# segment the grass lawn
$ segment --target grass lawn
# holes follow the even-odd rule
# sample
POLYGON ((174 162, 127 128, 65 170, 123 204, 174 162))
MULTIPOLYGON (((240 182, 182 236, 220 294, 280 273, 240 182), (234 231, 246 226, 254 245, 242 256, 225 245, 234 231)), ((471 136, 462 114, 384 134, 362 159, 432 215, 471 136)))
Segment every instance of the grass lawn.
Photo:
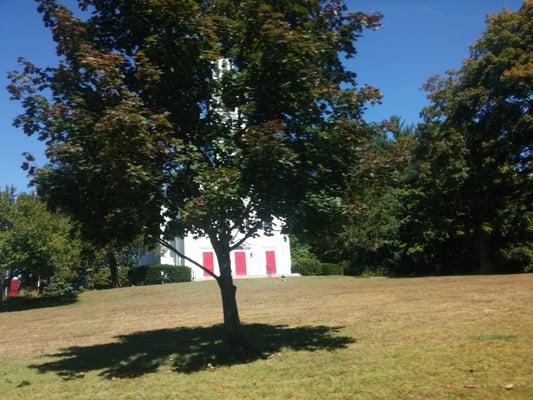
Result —
POLYGON ((221 315, 219 293, 214 281, 129 288, 82 293, 77 301, 40 308, 0 313, 0 395, 2 399, 397 399, 533 399, 533 275, 519 275, 412 278, 404 279, 333 277, 292 278, 283 283, 280 279, 252 279, 237 281, 241 317, 250 341, 258 350, 243 360, 230 357, 219 340, 221 315))

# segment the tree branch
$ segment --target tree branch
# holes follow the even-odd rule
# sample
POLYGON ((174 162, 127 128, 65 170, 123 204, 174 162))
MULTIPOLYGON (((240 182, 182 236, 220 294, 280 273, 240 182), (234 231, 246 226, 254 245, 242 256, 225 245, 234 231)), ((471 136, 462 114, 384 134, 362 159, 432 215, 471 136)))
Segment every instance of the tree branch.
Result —
POLYGON ((233 227, 230 227, 230 232, 236 230, 238 230, 243 225, 245 218, 245 216, 249 214, 251 211, 252 203, 253 202, 249 200, 245 207, 245 208, 241 215, 243 215, 242 216, 239 221, 240 222, 234 221, 233 227))
POLYGON ((177 255, 190 262, 201 269, 209 275, 217 280, 217 283, 219 280, 219 276, 215 275, 213 272, 206 268, 204 266, 190 258, 186 256, 174 247, 164 240, 160 238, 157 238, 158 243, 169 249, 177 254, 177 255))
POLYGON ((230 245, 230 251, 235 249, 238 247, 248 239, 257 233, 257 231, 261 225, 262 221, 260 221, 246 234, 245 234, 243 238, 242 238, 232 245, 230 245))

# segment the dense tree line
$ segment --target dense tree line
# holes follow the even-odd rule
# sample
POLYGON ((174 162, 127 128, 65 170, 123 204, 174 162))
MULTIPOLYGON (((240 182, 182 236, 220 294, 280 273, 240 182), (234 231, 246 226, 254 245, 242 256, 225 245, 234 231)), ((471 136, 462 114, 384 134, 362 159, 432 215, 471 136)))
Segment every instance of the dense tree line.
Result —
POLYGON ((353 180, 345 195, 353 207, 343 216, 347 222, 344 227, 316 240, 310 235, 300 235, 320 258, 347 263, 347 269, 353 273, 416 274, 529 271, 533 270, 533 205, 532 191, 533 121, 531 110, 533 99, 533 73, 531 57, 533 53, 533 3, 526 1, 517 12, 505 11, 488 18, 485 34, 471 47, 470 55, 459 69, 449 72, 445 77, 432 77, 425 86, 430 103, 422 112, 423 122, 414 127, 402 127, 398 118, 374 127, 372 138, 367 145, 366 156, 354 164, 353 180))

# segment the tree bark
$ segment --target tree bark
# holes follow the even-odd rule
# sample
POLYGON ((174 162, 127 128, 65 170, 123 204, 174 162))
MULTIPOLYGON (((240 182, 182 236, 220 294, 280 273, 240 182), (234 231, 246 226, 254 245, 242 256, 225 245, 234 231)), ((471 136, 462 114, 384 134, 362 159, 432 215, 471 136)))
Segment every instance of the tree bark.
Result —
POLYGON ((1 301, 5 301, 7 299, 8 295, 8 287, 11 277, 11 271, 4 271, 6 272, 1 272, 0 293, 0 299, 1 301))
POLYGON ((117 260, 116 259, 115 252, 113 248, 108 248, 107 251, 107 258, 110 271, 111 275, 111 280, 112 286, 113 288, 117 288, 121 286, 120 283, 118 268, 117 260))
POLYGON ((480 271, 481 273, 486 274, 493 272, 493 267, 491 259, 490 250, 487 242, 487 238, 485 233, 482 227, 479 227, 476 231, 476 237, 475 237, 478 256, 480 271))
POLYGON ((4 272, 0 272, 0 301, 4 301, 6 298, 5 292, 6 284, 6 273, 4 272))
POLYGON ((3 278, 0 297, 1 297, 3 301, 7 300, 9 292, 9 287, 10 283, 14 276, 14 272, 13 270, 9 270, 2 274, 3 278))
POLYGON ((221 292, 223 309, 224 325, 227 342, 233 349, 243 350, 246 344, 244 336, 241 327, 236 298, 236 290, 231 273, 231 264, 229 243, 225 244, 217 243, 212 240, 212 242, 217 258, 220 271, 220 275, 217 280, 221 292))
POLYGON ((43 293, 43 287, 41 277, 39 274, 37 281, 37 289, 38 295, 42 295, 43 293))

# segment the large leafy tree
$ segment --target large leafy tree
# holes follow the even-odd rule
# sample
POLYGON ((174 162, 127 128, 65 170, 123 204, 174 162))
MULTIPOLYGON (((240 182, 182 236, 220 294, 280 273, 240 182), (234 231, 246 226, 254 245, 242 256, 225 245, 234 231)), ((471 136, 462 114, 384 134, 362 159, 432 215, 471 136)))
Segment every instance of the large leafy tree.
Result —
POLYGON ((432 78, 426 86, 432 104, 423 111, 424 121, 418 131, 418 177, 414 187, 416 202, 414 227, 420 234, 418 244, 411 250, 429 256, 426 261, 450 265, 470 262, 472 253, 476 255, 480 271, 491 272, 503 252, 510 244, 522 241, 531 243, 531 231, 528 227, 532 201, 533 118, 531 113, 533 98, 533 2, 526 0, 517 12, 505 11, 488 17, 486 30, 481 38, 471 47, 470 56, 460 68, 443 77, 432 78))
POLYGON ((220 266, 220 275, 215 277, 221 289, 226 334, 231 344, 243 343, 230 264, 230 251, 237 248, 274 217, 303 216, 342 208, 341 195, 346 182, 346 171, 367 128, 361 116, 366 103, 380 98, 377 89, 356 86, 355 74, 346 70, 340 58, 355 56, 354 42, 365 28, 375 28, 379 22, 380 15, 348 12, 342 0, 277 1, 237 0, 80 0, 78 4, 92 15, 84 23, 53 0, 41 0, 38 5, 47 26, 51 27, 61 61, 56 68, 40 69, 27 62, 22 72, 12 74, 11 93, 22 101, 27 111, 16 121, 29 134, 38 134, 48 145, 49 167, 36 173, 36 182, 49 201, 71 212, 85 226, 95 227, 105 241, 118 237, 127 240, 142 232, 159 239, 159 226, 164 226, 167 237, 188 233, 209 236, 220 266))
POLYGON ((36 284, 39 291, 43 291, 44 285, 52 278, 58 283, 66 283, 75 277, 80 258, 82 247, 75 228, 69 219, 62 215, 48 211, 45 203, 33 195, 23 193, 15 196, 14 191, 9 188, 0 193, 0 271, 9 271, 9 278, 15 273, 24 275, 36 284))
MULTIPOLYGON (((13 205, 15 201, 15 197, 16 189, 12 186, 6 186, 4 190, 0 191, 0 234, 2 234, 8 230, 11 226, 9 215, 13 205)), ((0 261, 0 299, 4 299, 5 296, 6 286, 10 279, 10 271, 6 267, 4 262, 0 261)))

